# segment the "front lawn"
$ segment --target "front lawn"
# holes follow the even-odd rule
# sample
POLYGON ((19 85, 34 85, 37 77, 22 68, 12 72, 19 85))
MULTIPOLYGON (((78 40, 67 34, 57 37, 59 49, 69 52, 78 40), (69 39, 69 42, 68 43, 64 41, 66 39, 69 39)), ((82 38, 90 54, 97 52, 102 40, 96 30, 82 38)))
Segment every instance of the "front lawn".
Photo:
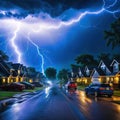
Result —
POLYGON ((114 93, 115 96, 119 96, 120 98, 120 90, 115 90, 114 93))
POLYGON ((84 91, 84 90, 86 86, 84 85, 80 85, 82 86, 77 86, 77 89, 80 90, 84 91))
POLYGON ((42 88, 44 87, 34 87, 36 88, 32 90, 30 89, 26 89, 21 92, 15 91, 0 91, 0 100, 12 97, 13 96, 16 94, 18 94, 26 92, 34 92, 40 90, 44 89, 42 88))
POLYGON ((14 96, 16 94, 22 93, 23 92, 10 91, 0 91, 0 100, 14 96))

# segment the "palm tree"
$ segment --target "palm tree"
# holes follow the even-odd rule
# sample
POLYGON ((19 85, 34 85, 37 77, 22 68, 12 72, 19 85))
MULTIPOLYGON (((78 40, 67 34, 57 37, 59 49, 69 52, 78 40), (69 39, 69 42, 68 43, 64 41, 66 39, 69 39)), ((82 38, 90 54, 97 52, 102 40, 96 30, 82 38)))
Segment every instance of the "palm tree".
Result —
POLYGON ((97 63, 97 61, 95 60, 93 55, 87 54, 83 54, 79 56, 75 59, 76 63, 80 65, 81 66, 92 65, 96 65, 97 63))
POLYGON ((104 35, 105 39, 107 42, 107 46, 110 46, 111 44, 113 50, 115 47, 120 47, 120 18, 118 19, 113 23, 111 25, 111 29, 107 31, 104 31, 104 35))
POLYGON ((110 61, 110 54, 108 53, 101 53, 101 54, 97 56, 98 62, 101 60, 106 60, 110 61))

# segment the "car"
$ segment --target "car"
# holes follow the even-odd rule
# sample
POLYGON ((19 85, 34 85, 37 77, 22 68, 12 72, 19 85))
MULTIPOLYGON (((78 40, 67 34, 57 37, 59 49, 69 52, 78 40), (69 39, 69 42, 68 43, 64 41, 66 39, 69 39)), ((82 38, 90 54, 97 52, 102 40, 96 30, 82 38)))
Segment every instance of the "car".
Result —
POLYGON ((25 85, 25 89, 34 89, 36 87, 34 85, 28 82, 24 81, 18 83, 25 85))
POLYGON ((7 84, 5 84, 1 86, 1 89, 4 90, 19 91, 21 91, 25 89, 25 85, 15 82, 7 84))
POLYGON ((65 86, 66 89, 69 90, 77 90, 77 86, 76 82, 70 81, 68 81, 68 82, 65 86))
POLYGON ((44 85, 39 82, 32 82, 31 84, 35 86, 36 87, 44 87, 42 86, 44 85))
POLYGON ((95 95, 97 98, 97 96, 106 95, 109 97, 111 97, 112 96, 114 91, 112 87, 108 84, 100 83, 94 84, 96 83, 94 83, 90 84, 87 88, 86 86, 85 91, 86 95, 90 95, 88 94, 95 95))

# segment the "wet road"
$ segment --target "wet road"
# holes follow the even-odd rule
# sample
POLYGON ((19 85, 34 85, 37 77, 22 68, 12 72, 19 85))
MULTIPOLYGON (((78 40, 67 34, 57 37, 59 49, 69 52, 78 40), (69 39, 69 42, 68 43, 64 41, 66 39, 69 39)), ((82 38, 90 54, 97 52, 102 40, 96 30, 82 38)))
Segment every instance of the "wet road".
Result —
POLYGON ((112 99, 118 99, 116 98, 110 98, 102 97, 96 98, 92 96, 86 97, 86 96, 83 91, 70 92, 66 92, 63 90, 61 90, 56 87, 48 87, 43 91, 36 95, 21 103, 16 103, 10 106, 4 111, 0 113, 0 120, 120 120, 120 105, 116 104, 111 102, 112 99))

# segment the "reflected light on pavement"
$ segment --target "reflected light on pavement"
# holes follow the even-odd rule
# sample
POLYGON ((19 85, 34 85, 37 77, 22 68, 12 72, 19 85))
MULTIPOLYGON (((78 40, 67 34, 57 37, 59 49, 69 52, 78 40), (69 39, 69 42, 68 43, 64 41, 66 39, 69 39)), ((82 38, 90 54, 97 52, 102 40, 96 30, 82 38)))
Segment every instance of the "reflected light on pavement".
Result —
POLYGON ((85 93, 80 91, 79 93, 78 91, 79 95, 79 99, 84 105, 88 103, 91 103, 92 101, 92 100, 86 97, 85 93))
POLYGON ((120 113, 120 105, 117 105, 117 109, 120 113))
POLYGON ((46 96, 45 95, 46 99, 49 95, 51 86, 50 88, 50 86, 45 88, 45 92, 46 96))
POLYGON ((13 108, 14 113, 15 112, 19 112, 21 110, 21 106, 17 103, 12 106, 13 108))

